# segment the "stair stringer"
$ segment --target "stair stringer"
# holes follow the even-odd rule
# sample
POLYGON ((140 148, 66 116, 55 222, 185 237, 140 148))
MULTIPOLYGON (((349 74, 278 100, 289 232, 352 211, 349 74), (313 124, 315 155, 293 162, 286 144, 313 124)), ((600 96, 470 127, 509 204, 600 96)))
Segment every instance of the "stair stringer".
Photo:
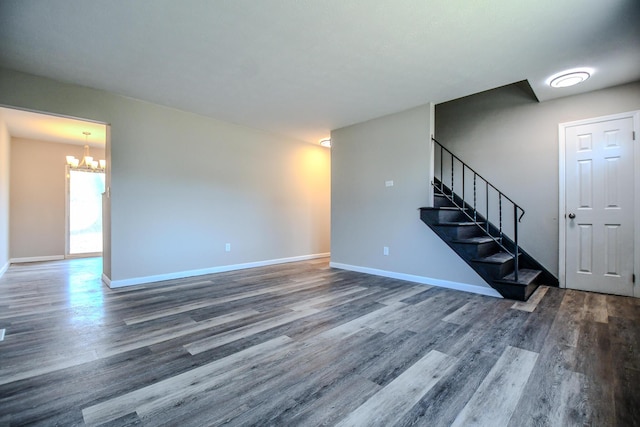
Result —
MULTIPOLYGON (((531 269, 541 270, 539 282, 548 286, 559 287, 559 281, 557 277, 519 245, 518 250, 520 254, 519 262, 531 269)), ((434 178, 434 197, 438 197, 438 193, 443 194, 447 198, 451 198, 451 191, 449 187, 441 184, 437 178, 434 178), (440 192, 439 187, 444 189, 440 192)), ((503 233, 502 243, 510 252, 514 253, 515 243, 511 238, 503 233)), ((455 192, 453 195, 456 205, 464 207, 469 212, 473 212, 473 206, 463 201, 455 192)), ((499 228, 490 222, 489 229, 491 235, 495 236, 499 235, 499 228)), ((477 211, 476 216, 477 222, 486 223, 486 218, 477 211)))
POLYGON ((420 208, 421 218, 431 229, 438 236, 484 280, 487 284, 495 289, 506 298, 526 301, 539 285, 542 271, 535 268, 538 263, 532 264, 519 252, 519 279, 517 283, 513 279, 514 263, 513 256, 503 247, 493 239, 488 237, 487 231, 468 219, 463 209, 454 204, 446 197, 437 193, 434 201, 437 207, 429 208, 420 208))

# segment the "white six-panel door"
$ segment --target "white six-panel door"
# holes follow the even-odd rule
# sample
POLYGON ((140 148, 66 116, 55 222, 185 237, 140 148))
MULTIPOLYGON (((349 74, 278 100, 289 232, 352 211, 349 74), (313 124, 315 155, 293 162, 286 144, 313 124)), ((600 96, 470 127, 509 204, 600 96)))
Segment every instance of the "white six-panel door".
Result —
POLYGON ((565 126, 564 205, 564 225, 565 251, 565 287, 584 290, 630 296, 634 295, 634 268, 635 234, 634 133, 633 116, 619 118, 565 126))

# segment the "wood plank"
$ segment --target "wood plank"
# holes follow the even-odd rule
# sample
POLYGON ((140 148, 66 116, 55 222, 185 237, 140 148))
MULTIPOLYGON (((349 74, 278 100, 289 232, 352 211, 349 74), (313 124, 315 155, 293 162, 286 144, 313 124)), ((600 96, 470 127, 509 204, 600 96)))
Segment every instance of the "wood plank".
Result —
POLYGON ((443 321, 453 323, 460 325, 466 324, 476 311, 481 305, 476 302, 469 302, 450 314, 442 318, 443 321))
POLYGON ((611 353, 614 373, 612 383, 615 406, 615 424, 629 426, 640 424, 640 329, 637 322, 627 318, 615 317, 609 317, 608 325, 611 345, 611 353))
POLYGON ((465 426, 500 426, 507 425, 514 411, 535 364, 539 354, 509 346, 500 357, 471 398, 453 422, 452 427, 465 426))
POLYGON ((589 420, 586 384, 586 377, 582 374, 575 372, 577 350, 576 345, 584 315, 584 293, 551 289, 550 291, 562 296, 562 300, 551 327, 547 334, 531 377, 537 379, 528 382, 516 410, 509 423, 511 427, 533 425, 563 426, 568 425, 589 425, 589 420))
POLYGON ((545 295, 549 288, 550 287, 544 286, 539 286, 526 302, 519 301, 513 304, 512 308, 515 309, 529 312, 533 312, 537 307, 540 302, 545 295))
POLYGON ((407 411, 447 373, 455 363, 457 359, 434 350, 430 352, 381 390, 336 425, 341 427, 352 426, 388 426, 402 418, 407 411))
POLYGON ((284 324, 298 320, 317 312, 317 309, 310 309, 309 308, 299 311, 293 311, 258 322, 220 334, 198 340, 185 345, 186 350, 193 355, 219 347, 231 342, 244 338, 248 336, 257 334, 284 324))
POLYGON ((202 378, 214 378, 218 375, 224 375, 228 376, 231 369, 241 363, 248 361, 253 363, 257 358, 263 357, 268 350, 278 348, 291 341, 288 337, 279 337, 275 339, 234 354, 228 357, 197 368, 151 385, 84 409, 82 412, 85 422, 90 425, 95 425, 113 420, 135 411, 146 402, 154 402, 172 395, 178 390, 183 395, 194 394, 209 386, 209 382, 201 383, 202 378), (184 387, 191 387, 186 391, 184 387))
POLYGON ((495 364, 498 359, 497 355, 476 350, 465 354, 444 378, 428 392, 421 399, 395 426, 398 427, 439 425, 437 426, 450 426, 467 403, 495 364))
POLYGON ((602 294, 598 294, 589 292, 586 296, 585 301, 585 320, 590 321, 604 323, 608 323, 608 319, 607 296, 602 294))
POLYGON ((535 311, 529 312, 526 320, 515 333, 510 336, 509 345, 531 351, 536 352, 540 352, 557 315, 559 306, 561 305, 564 295, 561 290, 554 288, 545 293, 545 298, 538 303, 535 311))
POLYGON ((576 362, 575 371, 585 375, 585 395, 588 402, 587 407, 589 422, 595 425, 615 425, 615 413, 614 384, 611 380, 614 376, 617 368, 614 363, 611 351, 611 339, 608 324, 604 323, 584 320, 580 332, 579 340, 576 349, 576 362))

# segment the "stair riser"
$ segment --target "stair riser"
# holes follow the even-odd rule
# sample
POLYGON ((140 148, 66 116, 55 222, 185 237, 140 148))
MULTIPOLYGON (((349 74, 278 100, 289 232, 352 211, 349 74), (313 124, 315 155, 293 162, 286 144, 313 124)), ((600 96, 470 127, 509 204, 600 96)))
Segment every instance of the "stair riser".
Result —
POLYGON ((448 240, 452 240, 468 238, 481 236, 482 234, 481 230, 477 226, 473 225, 457 226, 442 226, 437 224, 432 227, 437 229, 439 234, 446 237, 448 240))
POLYGON ((527 286, 512 286, 498 283, 492 285, 504 298, 522 301, 527 301, 529 297, 536 289, 539 285, 537 283, 533 283, 527 286))
POLYGON ((514 263, 513 258, 503 263, 495 263, 475 262, 473 264, 477 266, 477 270, 494 279, 500 279, 513 271, 514 267, 514 263))
POLYGON ((455 205, 449 201, 446 197, 442 196, 438 196, 434 197, 434 207, 454 207, 455 205))
POLYGON ((421 218, 424 222, 429 223, 436 224, 442 222, 463 222, 468 221, 468 218, 461 212, 457 210, 422 210, 421 214, 421 218))

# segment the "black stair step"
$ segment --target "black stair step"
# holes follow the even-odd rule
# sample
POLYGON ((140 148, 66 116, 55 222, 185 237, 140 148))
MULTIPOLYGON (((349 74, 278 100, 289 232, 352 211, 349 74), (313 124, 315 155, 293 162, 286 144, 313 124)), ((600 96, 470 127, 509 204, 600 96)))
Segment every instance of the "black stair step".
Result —
POLYGON ((477 225, 473 222, 437 222, 439 223, 433 225, 440 226, 455 227, 457 226, 464 227, 477 225))
POLYGON ((469 208, 459 208, 455 206, 444 206, 440 207, 421 207, 417 209, 422 210, 446 210, 459 211, 466 210, 469 208))
POLYGON ((462 239, 469 238, 481 235, 483 232, 474 222, 458 221, 447 221, 445 220, 436 222, 432 220, 431 221, 425 217, 426 212, 423 212, 422 219, 424 221, 446 241, 449 242, 454 239, 462 239))
POLYGON ((474 259, 473 261, 482 263, 501 264, 513 260, 513 255, 503 251, 500 251, 486 257, 474 259))
MULTIPOLYGON (((477 235, 475 236, 459 236, 461 237, 451 239, 451 244, 458 254, 466 260, 469 261, 485 257, 493 254, 499 250, 499 245, 490 236, 484 235, 477 235)), ((475 234, 482 234, 479 232, 475 234)))
POLYGON ((455 207, 435 207, 433 208, 420 208, 421 219, 428 224, 437 225, 443 223, 457 223, 467 221, 468 218, 463 211, 455 207))
POLYGON ((444 195, 435 193, 437 194, 434 194, 434 206, 438 207, 441 206, 454 206, 454 205, 448 197, 444 195))
POLYGON ((517 283, 514 279, 514 274, 513 272, 505 276, 501 279, 496 280, 496 282, 507 284, 520 285, 527 286, 531 284, 539 277, 542 272, 541 270, 527 269, 518 269, 518 279, 517 283))
POLYGON ((493 241, 495 240, 490 237, 486 236, 479 236, 475 237, 461 239, 457 239, 452 241, 453 243, 470 244, 481 244, 495 242, 493 241))

